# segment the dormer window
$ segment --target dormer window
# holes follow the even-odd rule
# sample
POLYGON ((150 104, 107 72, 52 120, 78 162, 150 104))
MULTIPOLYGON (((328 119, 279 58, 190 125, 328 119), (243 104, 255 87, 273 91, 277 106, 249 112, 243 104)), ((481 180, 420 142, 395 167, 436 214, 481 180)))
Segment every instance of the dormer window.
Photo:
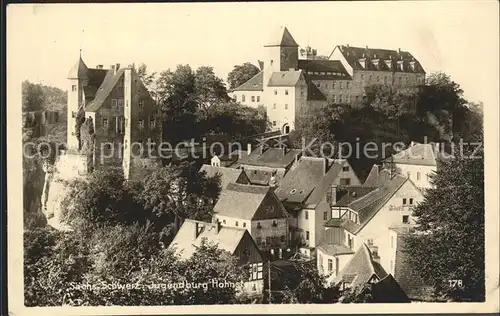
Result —
POLYGON ((261 224, 259 221, 257 224, 257 228, 260 229, 262 228, 261 224))
POLYGON ((360 57, 359 62, 362 68, 366 68, 366 58, 361 58, 360 57))
POLYGON ((272 226, 275 227, 279 226, 278 225, 277 221, 275 220, 273 220, 272 226))
POLYGON ((387 59, 386 61, 385 59, 385 63, 389 70, 392 70, 392 61, 391 59, 387 59))
POLYGON ((404 71, 404 65, 403 61, 398 61, 398 70, 403 71, 404 71))

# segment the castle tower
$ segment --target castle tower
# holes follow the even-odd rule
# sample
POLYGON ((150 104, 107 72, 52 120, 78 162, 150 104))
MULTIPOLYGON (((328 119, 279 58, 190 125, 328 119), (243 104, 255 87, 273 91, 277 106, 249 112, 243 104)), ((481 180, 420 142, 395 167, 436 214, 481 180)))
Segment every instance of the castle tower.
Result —
POLYGON ((265 87, 272 73, 279 71, 298 70, 298 45, 286 27, 280 27, 276 33, 272 35, 271 39, 264 46, 267 52, 267 56, 264 62, 264 85, 265 87))
POLYGON ((80 54, 79 60, 71 69, 68 75, 68 93, 67 116, 67 148, 70 150, 79 150, 79 144, 76 135, 75 125, 78 111, 80 106, 85 106, 84 101, 85 100, 83 87, 87 85, 88 81, 88 68, 83 61, 80 54))

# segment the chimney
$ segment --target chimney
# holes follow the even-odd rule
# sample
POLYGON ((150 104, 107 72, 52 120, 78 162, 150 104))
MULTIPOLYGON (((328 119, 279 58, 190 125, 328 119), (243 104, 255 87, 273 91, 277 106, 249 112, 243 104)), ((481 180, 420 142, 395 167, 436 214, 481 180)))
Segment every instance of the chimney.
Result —
POLYGON ((110 70, 114 72, 115 72, 115 65, 110 65, 110 70))
POLYGON ((115 70, 115 74, 120 68, 120 63, 116 63, 115 70))
POLYGON ((349 44, 346 44, 346 47, 349 48, 349 44))
POLYGON ((98 66, 97 64, 96 69, 103 69, 103 65, 101 64, 99 65, 98 66))
POLYGON ((401 51, 401 48, 398 48, 398 52, 400 55, 401 51))
POLYGON ((368 46, 366 44, 366 48, 368 51, 368 46))
POLYGON ((378 246, 374 246, 373 244, 371 245, 369 245, 369 247, 372 257, 373 261, 380 263, 380 257, 378 251, 378 246))

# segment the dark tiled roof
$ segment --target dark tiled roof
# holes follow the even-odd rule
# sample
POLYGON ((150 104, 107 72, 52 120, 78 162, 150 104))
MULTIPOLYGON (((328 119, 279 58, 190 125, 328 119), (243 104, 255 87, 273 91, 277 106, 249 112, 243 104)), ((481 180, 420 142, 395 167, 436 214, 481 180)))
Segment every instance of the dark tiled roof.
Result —
POLYGON ((371 292, 374 302, 379 303, 410 303, 411 301, 404 291, 400 285, 390 273, 379 281, 371 286, 371 292))
POLYGON ((352 280, 350 284, 352 288, 353 287, 367 284, 374 275, 380 280, 387 276, 387 272, 383 268, 378 262, 374 261, 370 250, 366 244, 363 244, 356 252, 352 258, 340 272, 333 282, 336 284, 342 282, 345 276, 350 276, 348 280, 352 280))
POLYGON ((330 255, 334 256, 339 255, 353 254, 354 252, 349 248, 343 245, 336 244, 330 243, 323 241, 317 247, 327 254, 330 255))
POLYGON ((382 49, 366 48, 346 46, 337 46, 350 65, 350 66, 356 69, 390 71, 392 70, 401 71, 398 67, 398 61, 403 62, 404 72, 425 73, 425 71, 417 60, 413 57, 411 53, 404 51, 382 49), (364 68, 359 61, 360 58, 366 58, 366 65, 364 68), (391 60, 390 64, 392 68, 388 68, 385 60, 391 60), (415 71, 411 67, 411 63, 415 62, 415 71))
POLYGON ((261 71, 247 81, 234 89, 233 91, 263 91, 263 75, 264 73, 265 72, 261 71))
POLYGON ((269 187, 250 185, 238 184, 230 183, 221 193, 218 201, 214 208, 214 213, 235 218, 251 220, 262 203, 266 195, 267 195, 271 188, 269 187))
POLYGON ((298 45, 290 33, 287 28, 282 26, 277 31, 277 33, 272 34, 272 36, 268 42, 265 46, 273 46, 294 47, 298 47, 298 45))
POLYGON ((238 162, 241 165, 263 166, 273 168, 287 168, 295 159, 296 155, 298 155, 303 151, 299 149, 270 148, 263 148, 262 153, 261 152, 261 146, 257 146, 249 155, 241 157, 238 162))
POLYGON ((243 181, 247 180, 241 184, 249 183, 243 170, 239 169, 230 168, 213 166, 204 164, 200 169, 200 172, 205 172, 207 177, 212 177, 220 174, 221 187, 222 189, 226 188, 229 183, 238 183, 238 182, 243 173, 243 181))
POLYGON ((302 77, 303 79, 302 71, 296 71, 290 70, 288 71, 284 71, 274 72, 272 73, 268 83, 267 82, 267 86, 271 87, 275 86, 282 87, 288 87, 286 86, 292 87, 296 86, 298 82, 302 77))
POLYGON ((113 70, 108 71, 101 86, 97 91, 95 95, 95 99, 86 107, 86 111, 93 112, 98 110, 109 95, 118 82, 122 78, 125 68, 120 68, 115 75, 113 70))
POLYGON ((342 63, 338 60, 298 60, 298 68, 303 70, 307 73, 308 77, 312 80, 351 80, 351 76, 347 72, 342 63))
POLYGON ((342 170, 342 164, 335 162, 329 167, 327 174, 320 178, 320 181, 312 193, 307 199, 306 204, 313 205, 317 205, 330 189, 332 185, 342 170))
POLYGON ((89 69, 88 70, 88 82, 87 86, 84 87, 84 92, 86 100, 86 102, 90 102, 94 99, 97 92, 100 86, 101 86, 108 71, 109 70, 103 69, 95 69, 91 68, 89 69))
POLYGON ((69 79, 88 79, 88 68, 84 62, 81 57, 80 57, 78 61, 75 64, 70 70, 67 77, 69 79))
POLYGON ((375 189, 375 188, 370 187, 358 186, 345 186, 347 187, 342 187, 337 190, 337 201, 334 206, 346 206, 352 202, 364 196, 375 189))

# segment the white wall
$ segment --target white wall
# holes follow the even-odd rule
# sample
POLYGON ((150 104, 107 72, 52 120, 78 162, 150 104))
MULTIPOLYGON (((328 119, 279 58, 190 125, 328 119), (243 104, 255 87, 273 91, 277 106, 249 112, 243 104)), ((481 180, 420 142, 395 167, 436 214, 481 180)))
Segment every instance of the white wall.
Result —
POLYGON ((436 166, 415 165, 405 164, 396 164, 396 167, 401 175, 410 178, 414 182, 417 187, 427 189, 433 186, 430 184, 428 176, 436 171, 436 166))
POLYGON ((318 248, 317 251, 317 255, 316 259, 317 263, 317 268, 320 274, 327 276, 327 281, 330 282, 334 280, 337 275, 335 270, 336 268, 336 257, 339 261, 338 273, 344 268, 351 258, 352 258, 353 254, 348 254, 333 256, 328 254, 322 250, 318 248), (328 260, 332 260, 332 271, 328 271, 328 260))
POLYGON ((264 95, 263 91, 234 91, 230 93, 229 92, 229 96, 236 99, 236 102, 240 103, 240 104, 254 108, 258 108, 260 105, 265 106, 264 98, 263 97, 264 95), (243 102, 243 95, 245 100, 243 102))

